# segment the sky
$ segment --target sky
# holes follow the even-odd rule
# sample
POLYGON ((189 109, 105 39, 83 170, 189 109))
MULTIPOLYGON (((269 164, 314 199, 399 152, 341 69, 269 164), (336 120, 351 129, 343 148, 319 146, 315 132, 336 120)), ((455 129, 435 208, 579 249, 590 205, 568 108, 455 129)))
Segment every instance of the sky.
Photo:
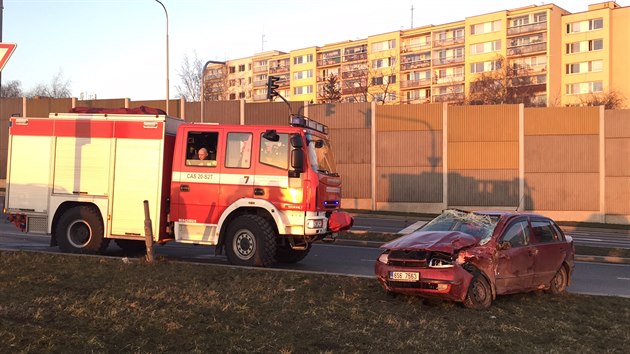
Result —
MULTIPOLYGON (((17 47, 2 72, 2 82, 19 80, 25 93, 39 84, 48 84, 57 75, 68 81, 73 97, 95 96, 100 99, 127 98, 134 100, 157 100, 166 98, 166 17, 163 7, 154 0, 1 0, 3 4, 2 43, 17 43, 17 47)), ((168 13, 169 67, 170 98, 178 98, 176 86, 181 85, 179 76, 184 58, 222 61, 248 57, 263 51, 278 50, 283 52, 349 40, 363 39, 373 35, 432 24, 436 25, 463 20, 467 17, 526 6, 552 3, 572 13, 587 11, 589 5, 604 0, 560 0, 549 2, 526 0, 444 0, 432 2, 420 0, 161 0, 168 13)), ((618 0, 620 6, 630 6, 630 0, 618 0)))

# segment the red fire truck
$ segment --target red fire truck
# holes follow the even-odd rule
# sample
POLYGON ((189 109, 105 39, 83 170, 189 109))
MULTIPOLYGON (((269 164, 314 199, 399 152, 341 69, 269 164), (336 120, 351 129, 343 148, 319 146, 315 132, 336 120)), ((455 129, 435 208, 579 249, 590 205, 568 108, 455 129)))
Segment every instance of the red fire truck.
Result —
POLYGON ((144 109, 137 113, 130 110, 98 111, 94 113, 53 113, 47 118, 12 117, 10 122, 5 210, 22 230, 28 233, 51 235, 51 245, 72 253, 103 253, 112 239, 125 251, 138 251, 144 248, 144 201, 148 201, 155 243, 161 244, 172 241, 190 244, 214 245, 216 254, 226 253, 229 263, 265 267, 275 262, 298 262, 307 255, 313 242, 352 227, 352 217, 340 210, 341 178, 337 172, 326 126, 304 117, 292 116, 287 126, 188 124, 181 119, 144 109))

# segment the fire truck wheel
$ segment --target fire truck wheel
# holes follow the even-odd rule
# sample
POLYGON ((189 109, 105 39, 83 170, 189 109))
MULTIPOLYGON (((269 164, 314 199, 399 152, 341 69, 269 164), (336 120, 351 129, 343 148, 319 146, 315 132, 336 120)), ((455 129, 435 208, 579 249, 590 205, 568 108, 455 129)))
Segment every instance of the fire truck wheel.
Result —
POLYGON ((296 263, 300 261, 306 257, 311 249, 310 244, 307 249, 303 250, 293 250, 290 246, 286 245, 287 246, 278 246, 275 258, 277 262, 282 263, 296 263))
POLYGON ((104 227, 100 216, 98 212, 95 208, 87 206, 78 206, 67 210, 60 218, 55 229, 56 238, 60 249, 64 252, 69 253, 77 253, 92 254, 103 253, 108 246, 109 240, 104 238, 104 227))
POLYGON ((228 229, 226 243, 226 252, 229 262, 236 265, 255 266, 270 266, 273 262, 276 249, 276 244, 275 233, 271 225, 263 218, 259 216, 250 214, 246 214, 238 217, 234 220, 228 229))

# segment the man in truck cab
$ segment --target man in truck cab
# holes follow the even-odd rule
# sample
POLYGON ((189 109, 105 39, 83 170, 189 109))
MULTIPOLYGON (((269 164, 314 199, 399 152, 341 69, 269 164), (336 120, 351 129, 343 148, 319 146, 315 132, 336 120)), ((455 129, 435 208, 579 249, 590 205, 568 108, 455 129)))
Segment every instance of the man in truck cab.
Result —
POLYGON ((208 159, 209 154, 207 149, 202 147, 203 148, 200 148, 198 152, 198 156, 199 160, 204 160, 208 159))

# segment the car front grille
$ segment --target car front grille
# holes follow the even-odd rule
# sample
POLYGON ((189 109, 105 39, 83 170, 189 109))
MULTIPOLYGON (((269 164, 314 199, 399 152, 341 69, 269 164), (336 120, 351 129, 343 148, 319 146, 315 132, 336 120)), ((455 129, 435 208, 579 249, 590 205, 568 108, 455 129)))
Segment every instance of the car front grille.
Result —
POLYGON ((428 265, 428 258, 429 254, 427 251, 419 250, 408 251, 400 250, 394 250, 389 255, 389 259, 388 264, 392 266, 406 267, 419 268, 426 268, 428 265))

